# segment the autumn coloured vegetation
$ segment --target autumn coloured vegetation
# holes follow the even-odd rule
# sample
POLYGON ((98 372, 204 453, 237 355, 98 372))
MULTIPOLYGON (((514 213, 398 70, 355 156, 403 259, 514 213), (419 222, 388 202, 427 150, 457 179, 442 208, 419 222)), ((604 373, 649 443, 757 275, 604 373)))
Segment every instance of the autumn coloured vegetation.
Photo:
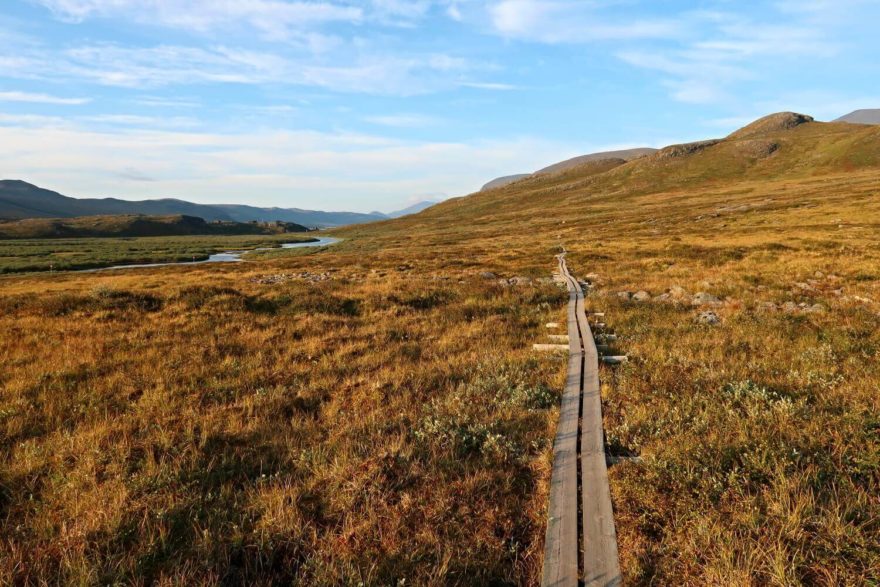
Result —
POLYGON ((535 585, 540 577, 549 473, 566 357, 532 352, 532 343, 547 342, 546 322, 563 320, 567 295, 550 280, 557 253, 565 246, 571 272, 593 283, 586 304, 605 317, 627 364, 602 368, 604 423, 622 570, 627 585, 870 585, 880 581, 880 398, 880 199, 880 127, 810 122, 779 114, 719 142, 673 147, 634 161, 596 162, 443 203, 413 217, 332 231, 345 240, 329 248, 272 252, 235 265, 154 268, 106 273, 21 274, 0 278, 0 584, 535 585))

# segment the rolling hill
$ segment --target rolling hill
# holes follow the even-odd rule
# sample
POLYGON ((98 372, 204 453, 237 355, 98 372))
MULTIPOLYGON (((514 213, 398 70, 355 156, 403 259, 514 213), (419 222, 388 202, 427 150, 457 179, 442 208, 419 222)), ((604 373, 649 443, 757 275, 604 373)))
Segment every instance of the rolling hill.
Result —
POLYGON ((422 201, 407 207, 403 209, 392 212, 386 215, 389 218, 398 218, 409 215, 418 213, 435 205, 439 202, 435 200, 425 200, 427 201, 422 201))
POLYGON ((512 183, 532 176, 559 173, 585 164, 611 160, 615 161, 626 162, 655 153, 658 149, 648 148, 636 148, 632 149, 603 152, 589 154, 576 157, 545 167, 531 174, 518 174, 497 178, 485 184, 480 191, 484 191, 500 188, 512 183))
POLYGON ((199 217, 207 221, 262 222, 278 221, 295 223, 311 227, 326 227, 368 222, 386 219, 384 215, 347 212, 327 212, 296 209, 264 208, 242 205, 208 205, 192 203, 177 199, 167 199, 136 201, 121 200, 114 198, 74 198, 18 180, 1 180, 0 185, 0 218, 12 219, 35 218, 65 218, 100 215, 148 215, 153 216, 182 215, 199 217))
POLYGON ((863 109, 861 110, 857 110, 851 113, 837 119, 835 122, 846 122, 856 124, 880 125, 880 109, 863 109))

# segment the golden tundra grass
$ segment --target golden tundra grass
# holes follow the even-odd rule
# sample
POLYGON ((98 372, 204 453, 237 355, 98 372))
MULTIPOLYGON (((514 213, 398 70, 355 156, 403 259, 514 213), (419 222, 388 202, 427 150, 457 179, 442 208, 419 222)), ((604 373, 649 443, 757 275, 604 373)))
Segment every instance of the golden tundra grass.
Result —
POLYGON ((447 203, 407 219, 339 231, 347 240, 320 253, 275 253, 246 265, 93 275, 6 278, 0 281, 2 470, 2 583, 72 583, 440 585, 535 584, 540 573, 550 455, 565 360, 529 351, 545 335, 544 321, 564 318, 565 296, 548 284, 505 286, 479 275, 548 277, 563 245, 575 275, 596 274, 588 302, 619 336, 616 347, 632 361, 602 371, 605 429, 612 454, 641 457, 611 467, 611 486, 626 585, 873 585, 880 569, 880 232, 880 131, 840 125, 808 125, 775 138, 783 146, 767 160, 743 160, 738 142, 728 142, 677 163, 591 166, 447 203), (701 308, 677 301, 624 302, 617 292, 647 290, 654 298, 675 287, 721 297, 721 306, 701 308), (254 277, 330 272, 331 280, 256 284, 254 277), (773 310, 766 303, 821 304, 825 312, 773 310), (720 324, 700 324, 698 314, 716 311, 720 324))
POLYGON ((561 292, 547 283, 504 288, 465 264, 429 265, 417 260, 370 263, 356 256, 299 256, 281 268, 262 265, 5 279, 0 304, 2 475, 0 584, 369 584, 529 583, 539 574, 549 456, 562 374, 561 357, 533 357, 529 348, 562 305, 561 292), (266 274, 328 269, 331 277, 319 283, 296 277, 279 284, 254 283, 266 274))

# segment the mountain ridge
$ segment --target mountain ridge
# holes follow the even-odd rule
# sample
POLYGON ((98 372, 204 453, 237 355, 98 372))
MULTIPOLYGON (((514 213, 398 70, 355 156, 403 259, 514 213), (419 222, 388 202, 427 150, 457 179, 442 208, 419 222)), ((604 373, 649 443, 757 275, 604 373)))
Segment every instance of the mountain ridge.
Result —
POLYGON ((295 208, 263 208, 245 205, 227 204, 198 204, 175 198, 171 198, 131 201, 114 198, 75 198, 43 188, 22 180, 0 180, 0 218, 13 219, 36 218, 69 218, 83 216, 118 215, 137 215, 158 216, 181 215, 198 217, 210 222, 220 221, 237 222, 289 222, 309 227, 331 227, 384 220, 389 217, 383 215, 348 212, 331 212, 307 210, 295 208))

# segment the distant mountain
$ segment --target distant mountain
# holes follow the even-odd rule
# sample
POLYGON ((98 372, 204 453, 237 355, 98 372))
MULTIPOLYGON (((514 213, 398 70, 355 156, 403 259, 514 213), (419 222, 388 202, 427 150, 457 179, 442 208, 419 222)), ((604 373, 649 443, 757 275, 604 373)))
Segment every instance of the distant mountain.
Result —
POLYGON ((631 161, 657 152, 659 150, 652 148, 635 148, 633 149, 595 153, 577 157, 554 164, 537 171, 534 175, 540 175, 556 173, 568 170, 586 163, 614 159, 619 159, 625 161, 631 161))
POLYGON ((389 218, 397 218, 420 212, 437 204, 439 201, 431 201, 425 200, 403 209, 385 215, 389 218))
POLYGON ((266 222, 275 221, 292 222, 310 227, 329 227, 353 224, 359 224, 387 219, 385 215, 378 213, 332 212, 306 210, 294 208, 262 208, 244 205, 210 205, 210 207, 238 222, 248 222, 253 221, 266 222))
POLYGON ((133 237, 208 235, 243 235, 276 234, 295 232, 307 232, 308 228, 292 223, 245 223, 226 221, 207 222, 199 217, 182 215, 160 216, 125 215, 110 215, 106 216, 85 216, 70 218, 30 218, 0 222, 0 239, 66 238, 133 237))
POLYGON ((846 122, 856 124, 880 125, 880 109, 860 109, 835 120, 835 122, 846 122))
POLYGON ((635 148, 633 149, 594 153, 573 158, 552 165, 539 170, 531 174, 518 174, 498 178, 489 182, 482 187, 482 191, 503 187, 516 181, 529 177, 557 173, 571 169, 587 163, 608 160, 621 160, 626 162, 656 153, 658 149, 648 148, 635 148))
POLYGON ((485 184, 481 189, 481 191, 486 191, 492 189, 499 188, 514 182, 531 176, 531 174, 516 174, 497 178, 485 184))
POLYGON ((155 216, 184 215, 198 217, 207 221, 264 222, 280 221, 294 223, 309 227, 328 227, 369 222, 385 219, 384 215, 347 212, 327 212, 296 209, 264 208, 242 205, 213 205, 197 204, 177 199, 130 201, 111 198, 73 198, 18 180, 1 180, 0 185, 0 218, 12 219, 33 218, 68 218, 82 216, 109 215, 144 215, 155 216))

